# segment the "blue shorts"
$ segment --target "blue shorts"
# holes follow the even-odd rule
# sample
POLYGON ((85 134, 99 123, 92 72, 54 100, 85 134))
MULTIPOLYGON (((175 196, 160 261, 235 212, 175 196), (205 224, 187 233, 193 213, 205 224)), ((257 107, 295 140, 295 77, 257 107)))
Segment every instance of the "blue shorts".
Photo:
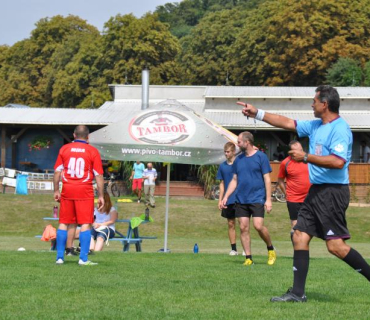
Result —
MULTIPOLYGON (((108 233, 106 228, 104 231, 104 233, 99 231, 96 231, 93 227, 91 230, 91 235, 94 240, 96 240, 98 236, 99 237, 103 238, 105 242, 107 239, 106 233, 107 235, 108 233)), ((113 229, 109 228, 109 239, 113 238, 115 235, 115 231, 113 229)))

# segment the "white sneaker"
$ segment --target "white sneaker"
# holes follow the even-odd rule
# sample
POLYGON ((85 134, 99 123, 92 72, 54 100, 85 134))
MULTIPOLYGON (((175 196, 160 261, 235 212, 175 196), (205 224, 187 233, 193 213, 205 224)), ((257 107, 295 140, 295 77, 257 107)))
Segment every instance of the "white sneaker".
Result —
POLYGON ((246 256, 246 254, 244 250, 243 251, 242 255, 245 256, 246 256))
POLYGON ((57 260, 56 259, 56 264, 59 265, 64 264, 64 260, 60 258, 57 260))
POLYGON ((89 265, 89 266, 93 265, 97 265, 99 263, 95 263, 88 260, 85 262, 82 260, 80 258, 78 264, 81 265, 89 265))
POLYGON ((234 250, 231 250, 229 254, 231 256, 237 256, 238 254, 238 252, 234 250))

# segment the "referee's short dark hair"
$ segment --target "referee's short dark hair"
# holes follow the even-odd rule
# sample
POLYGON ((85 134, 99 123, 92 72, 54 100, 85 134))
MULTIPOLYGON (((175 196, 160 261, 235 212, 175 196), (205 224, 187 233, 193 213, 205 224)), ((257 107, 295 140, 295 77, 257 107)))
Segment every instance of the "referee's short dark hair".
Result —
POLYGON ((327 85, 320 85, 315 91, 315 92, 319 92, 318 99, 322 102, 327 102, 328 104, 329 111, 339 114, 340 100, 339 94, 338 93, 336 89, 331 86, 327 85))

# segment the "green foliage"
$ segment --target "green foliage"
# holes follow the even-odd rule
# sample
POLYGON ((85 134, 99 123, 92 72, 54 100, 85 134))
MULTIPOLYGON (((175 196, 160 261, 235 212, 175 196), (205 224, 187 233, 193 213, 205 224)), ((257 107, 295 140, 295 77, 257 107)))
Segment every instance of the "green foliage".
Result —
POLYGON ((370 19, 370 0, 360 0, 349 2, 345 0, 320 0, 306 1, 284 0, 185 0, 158 6, 154 14, 149 13, 140 18, 129 15, 117 15, 106 22, 103 34, 84 20, 76 16, 44 18, 38 22, 29 39, 22 40, 10 47, 0 45, 0 104, 17 103, 38 107, 97 108, 110 98, 108 83, 141 84, 141 70, 144 65, 150 66, 151 74, 151 84, 168 85, 188 84, 199 85, 316 85, 327 80, 334 85, 370 85, 370 31, 368 23, 370 19), (363 68, 363 83, 361 77, 359 67, 363 68))
POLYGON ((175 61, 175 57, 180 51, 180 46, 178 40, 168 31, 168 26, 160 22, 155 14, 147 14, 139 20, 132 15, 118 15, 110 20, 105 24, 103 38, 103 48, 101 63, 101 70, 103 70, 103 75, 107 83, 125 83, 127 77, 130 84, 137 84, 141 83, 141 70, 146 65, 150 67, 151 73, 150 80, 151 84, 161 84, 168 83, 172 84, 179 83, 180 79, 179 67, 175 61))
POLYGON ((230 64, 230 47, 234 42, 242 28, 248 11, 238 10, 225 10, 208 14, 200 22, 197 26, 193 28, 189 35, 182 39, 183 52, 180 57, 180 61, 186 71, 185 78, 185 82, 195 85, 223 85, 228 84, 228 74, 231 69, 230 64))
POLYGON ((370 86, 370 61, 368 61, 365 65, 363 72, 364 72, 364 86, 370 86))
POLYGON ((128 190, 132 190, 132 180, 129 180, 133 170, 133 164, 136 162, 132 161, 125 161, 123 162, 122 163, 122 178, 125 182, 127 186, 128 190))
POLYGON ((151 84, 180 84, 182 71, 175 58, 180 51, 180 46, 178 40, 168 32, 168 26, 158 21, 157 15, 147 14, 139 20, 132 15, 123 16, 119 15, 109 20, 105 25, 104 35, 100 35, 97 29, 76 16, 46 18, 39 21, 30 38, 19 42, 9 48, 5 46, 0 46, 0 105, 10 103, 19 103, 37 107, 88 108, 98 107, 110 98, 108 87, 108 83, 124 83, 126 75, 130 83, 141 83, 141 70, 144 65, 148 65, 151 70, 151 84))
POLYGON ((172 34, 179 38, 189 35, 193 27, 199 24, 203 18, 209 13, 226 10, 235 9, 246 11, 255 8, 266 0, 184 0, 180 2, 168 3, 162 6, 158 6, 155 11, 159 16, 159 20, 170 25, 170 30, 172 34))
POLYGON ((329 84, 333 86, 359 86, 362 82, 362 71, 361 67, 358 62, 352 59, 348 58, 339 58, 338 61, 333 64, 328 70, 326 78, 329 84))
POLYGON ((370 1, 366 0, 349 2, 344 0, 322 0, 306 1, 283 0, 279 1, 267 1, 250 15, 246 22, 244 29, 239 35, 232 49, 231 63, 234 67, 232 81, 237 85, 316 85, 323 82, 326 71, 332 63, 342 56, 350 57, 363 63, 367 60, 370 54, 370 44, 369 29, 366 21, 370 20, 370 1))
POLYGON ((216 182, 216 178, 218 169, 218 165, 201 165, 203 166, 199 166, 197 176, 198 174, 199 182, 204 185, 204 193, 206 198, 209 199, 211 195, 212 187, 216 182))
POLYGON ((29 150, 29 151, 36 150, 40 150, 46 148, 48 149, 53 143, 53 141, 52 137, 48 136, 36 136, 30 144, 28 144, 29 150))
POLYGON ((75 107, 83 100, 86 88, 90 86, 90 82, 86 79, 89 75, 86 69, 92 61, 81 57, 84 53, 91 53, 95 48, 84 48, 93 42, 100 35, 97 29, 78 17, 74 16, 63 17, 56 16, 42 19, 37 24, 30 38, 19 42, 5 51, 5 59, 0 74, 0 79, 7 83, 7 87, 0 92, 0 103, 20 103, 38 107, 75 107), (81 56, 75 59, 75 54, 81 56))

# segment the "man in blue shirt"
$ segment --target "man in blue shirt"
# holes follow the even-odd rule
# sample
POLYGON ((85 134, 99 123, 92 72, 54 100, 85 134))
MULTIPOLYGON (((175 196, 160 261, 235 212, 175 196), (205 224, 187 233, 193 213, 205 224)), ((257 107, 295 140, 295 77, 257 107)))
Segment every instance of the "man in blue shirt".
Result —
POLYGON ((351 158, 352 146, 352 134, 348 125, 339 115, 340 98, 336 89, 330 86, 319 86, 316 91, 312 106, 315 117, 320 120, 306 121, 296 121, 279 115, 268 113, 249 104, 239 102, 238 104, 243 105, 243 114, 268 123, 273 126, 279 127, 288 130, 296 131, 300 137, 310 137, 309 153, 297 150, 288 151, 294 161, 308 163, 310 182, 313 184, 299 212, 298 218, 293 237, 294 247, 293 267, 294 277, 293 288, 281 296, 271 298, 272 302, 306 302, 305 285, 309 264, 309 243, 314 235, 326 241, 328 251, 344 261, 370 281, 370 267, 360 254, 344 242, 350 237, 346 221, 345 212, 349 204, 350 195, 349 190, 348 166, 351 158))
POLYGON ((265 209, 269 214, 272 208, 271 201, 271 187, 270 172, 272 171, 267 157, 263 152, 259 151, 254 148, 254 136, 249 132, 243 132, 238 137, 238 145, 242 152, 235 160, 233 164, 233 177, 229 184, 228 188, 222 202, 223 208, 226 208, 230 197, 235 190, 235 215, 239 220, 241 235, 241 239, 246 256, 245 266, 253 265, 253 261, 251 252, 250 225, 250 218, 253 217, 253 223, 254 227, 266 244, 268 252, 268 264, 273 265, 276 260, 276 253, 272 244, 268 230, 264 225, 264 215, 265 209))
POLYGON ((229 255, 233 256, 238 255, 236 244, 235 218, 235 194, 233 193, 229 198, 225 208, 223 208, 222 203, 222 199, 226 190, 227 190, 229 184, 233 177, 232 165, 235 159, 235 145, 231 142, 227 142, 224 146, 224 152, 226 159, 219 167, 216 179, 220 180, 219 191, 220 190, 218 207, 221 211, 221 216, 227 219, 228 225, 228 233, 229 239, 231 246, 231 250, 229 255))

